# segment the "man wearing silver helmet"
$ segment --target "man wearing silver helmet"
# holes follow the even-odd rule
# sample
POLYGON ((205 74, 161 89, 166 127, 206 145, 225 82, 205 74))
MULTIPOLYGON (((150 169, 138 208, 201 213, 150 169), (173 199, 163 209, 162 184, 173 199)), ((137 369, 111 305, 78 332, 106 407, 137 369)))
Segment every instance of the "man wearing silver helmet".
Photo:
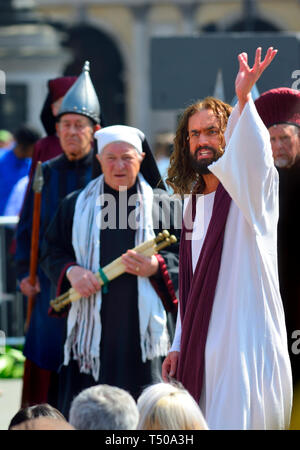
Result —
MULTIPOLYGON (((160 175, 144 134, 136 128, 118 125, 101 129, 94 135, 97 140, 99 168, 102 173, 84 189, 68 196, 62 203, 47 232, 42 255, 42 264, 45 271, 58 286, 58 293, 64 293, 71 285, 79 294, 80 300, 74 302, 68 311, 67 330, 64 348, 64 362, 60 372, 59 409, 67 416, 72 398, 85 388, 97 384, 109 384, 125 389, 137 398, 144 386, 160 380, 161 357, 167 353, 169 347, 168 316, 176 315, 177 307, 176 293, 178 281, 178 244, 174 244, 157 254, 150 256, 138 253, 132 249, 143 242, 148 241, 166 226, 174 234, 174 204, 168 203, 169 197, 165 189, 156 189, 160 182, 160 175), (105 280, 102 269, 120 256, 126 272, 110 281, 105 280), (105 285, 101 288, 98 278, 94 274, 99 270, 105 285), (168 225, 160 216, 161 209, 165 219, 169 215, 168 225)), ((178 222, 181 226, 181 210, 178 222)))
MULTIPOLYGON (((41 204, 39 242, 40 249, 45 231, 55 213, 60 201, 69 193, 76 189, 84 187, 92 179, 93 145, 93 136, 95 131, 100 128, 100 104, 90 78, 88 62, 86 63, 81 74, 65 95, 57 116, 56 130, 63 153, 56 157, 42 164, 43 185, 41 195, 41 204)), ((64 328, 63 320, 53 319, 48 316, 49 301, 56 289, 42 270, 38 262, 36 285, 32 286, 29 278, 31 233, 33 221, 34 197, 32 186, 30 186, 23 208, 17 231, 17 246, 16 257, 18 277, 22 293, 26 296, 35 298, 34 306, 26 335, 24 354, 26 358, 23 382, 22 407, 50 401, 55 406, 56 389, 54 389, 56 378, 56 372, 60 364, 60 352, 62 335, 64 328)))

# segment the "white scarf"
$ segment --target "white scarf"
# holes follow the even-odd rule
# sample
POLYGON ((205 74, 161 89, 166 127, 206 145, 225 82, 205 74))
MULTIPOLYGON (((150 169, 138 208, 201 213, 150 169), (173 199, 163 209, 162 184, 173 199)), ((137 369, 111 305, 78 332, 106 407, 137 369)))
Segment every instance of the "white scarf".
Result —
MULTIPOLYGON (((91 373, 96 381, 99 379, 100 361, 101 320, 100 315, 102 298, 101 291, 87 298, 82 298, 78 301, 72 303, 68 316, 67 325, 67 336, 64 348, 64 365, 69 365, 72 350, 74 360, 78 360, 80 372, 91 373)), ((72 242, 78 265, 95 272, 100 268, 100 240, 101 204, 99 195, 103 194, 104 176, 102 175, 96 179, 91 181, 80 194, 76 202, 73 221, 72 242)), ((160 299, 153 288, 148 278, 138 276, 138 302, 140 333, 140 341, 142 361, 167 354, 169 346, 169 338, 166 325, 166 313, 160 299)), ((140 173, 138 179, 138 197, 142 204, 139 209, 140 223, 135 235, 136 245, 154 237, 152 214, 153 196, 153 190, 140 173)))

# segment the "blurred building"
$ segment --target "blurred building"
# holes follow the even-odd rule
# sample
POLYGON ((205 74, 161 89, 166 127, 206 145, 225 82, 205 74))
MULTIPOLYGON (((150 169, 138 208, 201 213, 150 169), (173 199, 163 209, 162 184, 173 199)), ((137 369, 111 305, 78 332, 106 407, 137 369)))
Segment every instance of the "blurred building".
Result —
MULTIPOLYGON (((31 125, 40 127, 39 114, 46 92, 46 80, 61 75, 79 74, 84 61, 89 58, 91 65, 91 76, 101 101, 104 118, 108 125, 119 122, 139 127, 144 130, 152 143, 162 126, 165 130, 174 131, 177 114, 151 110, 151 66, 151 39, 155 37, 182 36, 198 36, 205 33, 254 31, 299 33, 300 19, 300 4, 298 0, 230 0, 147 0, 0 0, 0 68, 6 75, 6 95, 0 95, 0 127, 9 129, 19 121, 26 119, 31 125), (6 8, 7 17, 11 17, 10 23, 2 14, 1 9, 6 8)), ((189 70, 193 71, 193 62, 197 55, 190 55, 189 70)))

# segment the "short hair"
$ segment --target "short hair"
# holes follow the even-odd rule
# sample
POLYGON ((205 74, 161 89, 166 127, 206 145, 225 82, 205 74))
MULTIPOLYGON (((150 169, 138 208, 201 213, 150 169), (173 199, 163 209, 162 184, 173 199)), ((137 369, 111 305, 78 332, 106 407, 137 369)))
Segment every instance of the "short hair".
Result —
POLYGON ((165 383, 161 382, 147 387, 142 393, 138 399, 137 403, 140 416, 137 430, 207 430, 208 427, 200 409, 193 397, 189 393, 180 383, 165 383))
POLYGON ((75 428, 66 421, 58 418, 54 418, 49 416, 47 417, 39 417, 21 422, 21 423, 10 428, 10 430, 75 430, 75 428))
POLYGON ((41 417, 50 417, 56 419, 62 420, 66 420, 62 413, 51 405, 47 403, 42 403, 44 404, 39 404, 23 408, 20 409, 12 418, 8 428, 9 429, 24 422, 29 420, 34 419, 41 417))
POLYGON ((38 131, 31 127, 23 125, 14 134, 15 139, 18 145, 20 145, 24 147, 27 147, 36 143, 36 141, 40 139, 40 135, 38 131))
POLYGON ((69 423, 79 430, 135 430, 138 422, 139 415, 136 403, 132 396, 126 391, 120 388, 103 384, 90 387, 84 390, 76 396, 72 402, 69 415, 69 423))

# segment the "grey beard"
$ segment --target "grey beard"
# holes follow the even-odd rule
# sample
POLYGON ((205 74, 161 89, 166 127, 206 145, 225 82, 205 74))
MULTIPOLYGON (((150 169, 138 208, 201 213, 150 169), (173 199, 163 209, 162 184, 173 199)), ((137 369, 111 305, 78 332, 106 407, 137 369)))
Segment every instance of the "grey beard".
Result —
POLYGON ((289 166, 289 161, 285 158, 278 158, 273 162, 275 162, 275 166, 279 168, 287 168, 285 167, 289 166))

